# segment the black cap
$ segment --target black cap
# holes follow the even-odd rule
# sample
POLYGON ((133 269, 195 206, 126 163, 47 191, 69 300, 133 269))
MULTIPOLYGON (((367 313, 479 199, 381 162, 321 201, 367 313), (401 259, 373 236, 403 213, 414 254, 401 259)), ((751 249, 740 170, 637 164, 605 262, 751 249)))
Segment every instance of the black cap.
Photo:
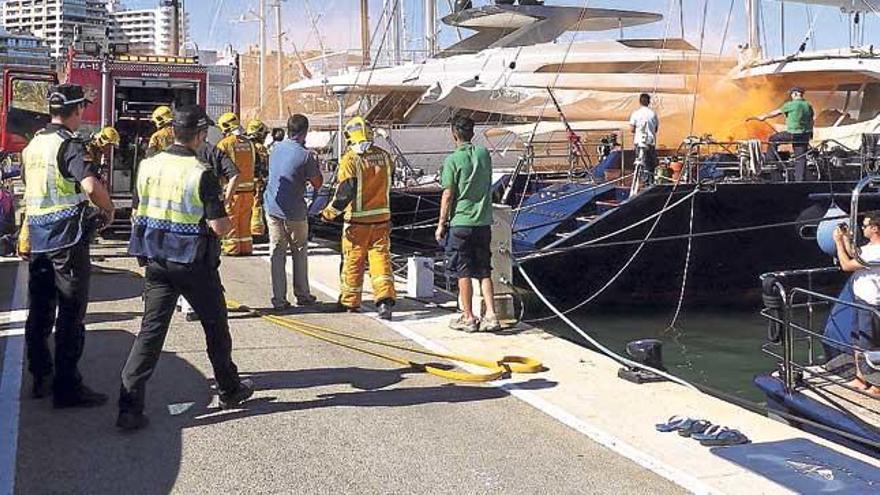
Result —
POLYGON ((798 86, 795 86, 791 88, 789 92, 790 93, 798 92, 799 93, 804 94, 805 92, 803 88, 798 86))
POLYGON ((178 108, 174 112, 174 117, 172 122, 172 126, 187 129, 202 129, 214 125, 212 119, 208 116, 203 108, 197 105, 189 105, 178 108))
POLYGON ((47 96, 50 108, 58 109, 74 105, 83 105, 92 103, 92 101, 86 98, 82 86, 74 84, 64 83, 66 84, 55 85, 50 87, 47 96))

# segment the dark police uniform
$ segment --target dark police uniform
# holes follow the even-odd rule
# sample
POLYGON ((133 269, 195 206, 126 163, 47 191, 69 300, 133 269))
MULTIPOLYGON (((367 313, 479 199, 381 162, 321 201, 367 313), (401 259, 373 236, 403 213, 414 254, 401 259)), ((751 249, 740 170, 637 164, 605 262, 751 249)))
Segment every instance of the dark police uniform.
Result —
MULTIPOLYGON (((87 310, 90 283, 89 230, 87 223, 88 197, 81 191, 80 182, 86 178, 99 176, 97 169, 85 162, 85 151, 71 130, 59 124, 52 123, 37 133, 21 154, 24 166, 25 196, 31 251, 29 263, 29 310, 25 328, 28 368, 34 377, 34 397, 47 395, 45 388, 54 371, 53 391, 55 407, 98 405, 106 401, 106 396, 93 392, 83 385, 78 365, 84 349, 85 329, 83 322, 87 310), (47 341, 55 326, 55 349, 54 364, 47 341)), ((73 84, 54 87, 49 101, 53 108, 85 103, 82 88, 73 84)))
MULTIPOLYGON (((218 179, 195 153, 183 146, 175 144, 153 157, 141 162, 137 179, 139 202, 129 245, 129 253, 137 257, 146 266, 145 285, 145 307, 140 331, 133 345, 122 373, 122 385, 119 403, 120 417, 117 425, 124 428, 137 428, 144 426, 134 419, 143 419, 145 385, 154 370, 160 355, 178 297, 182 294, 201 317, 201 323, 206 336, 207 351, 217 381, 222 407, 225 401, 236 403, 249 395, 250 385, 241 381, 231 355, 232 344, 224 295, 219 272, 220 254, 219 240, 207 225, 207 221, 226 217, 218 179)), ((202 121, 210 121, 203 115, 202 121)))

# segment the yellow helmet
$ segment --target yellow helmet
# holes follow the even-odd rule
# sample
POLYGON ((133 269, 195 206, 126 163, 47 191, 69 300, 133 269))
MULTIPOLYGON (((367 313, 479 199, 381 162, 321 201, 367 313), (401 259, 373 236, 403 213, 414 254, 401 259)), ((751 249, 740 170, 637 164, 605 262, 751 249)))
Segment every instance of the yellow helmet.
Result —
POLYGON ((373 132, 369 123, 362 116, 355 116, 346 123, 344 129, 344 134, 348 145, 354 145, 368 141, 373 141, 373 132))
POLYGON ((253 119, 248 122, 246 129, 246 135, 250 137, 254 137, 258 138, 262 136, 264 139, 269 130, 264 123, 258 119, 253 119))
POLYGON ((217 124, 223 133, 228 133, 240 127, 240 122, 238 116, 231 112, 227 112, 220 116, 217 121, 217 124))
POLYGON ((166 126, 172 122, 173 118, 172 108, 163 105, 158 107, 152 112, 151 119, 154 124, 157 128, 162 128, 166 126))
POLYGON ((95 135, 94 140, 96 144, 100 147, 106 146, 107 144, 117 147, 120 145, 120 136, 117 130, 113 127, 108 126, 103 128, 99 133, 95 135))

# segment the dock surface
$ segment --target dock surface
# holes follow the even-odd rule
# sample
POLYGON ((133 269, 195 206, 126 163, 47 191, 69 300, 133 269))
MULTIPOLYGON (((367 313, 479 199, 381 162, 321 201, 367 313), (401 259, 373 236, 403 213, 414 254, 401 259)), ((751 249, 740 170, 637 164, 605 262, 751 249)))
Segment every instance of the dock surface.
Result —
MULTIPOLYGON (((124 243, 103 242, 97 246, 82 372, 89 386, 111 395, 111 403, 99 409, 53 411, 50 401, 29 399, 30 378, 22 367, 26 266, 7 258, 0 267, 0 401, 0 492, 28 493, 436 493, 764 493, 817 492, 834 486, 836 493, 865 493, 864 487, 880 487, 880 461, 680 386, 667 383, 638 386, 616 379, 617 365, 610 359, 536 329, 526 327, 498 335, 457 333, 447 329, 450 310, 412 300, 401 300, 392 323, 377 321, 368 304, 362 314, 330 313, 337 285, 338 255, 316 246, 310 259, 312 290, 324 303, 316 308, 294 309, 286 316, 318 325, 411 346, 488 358, 514 354, 541 359, 549 370, 486 384, 453 382, 299 334, 246 313, 231 312, 234 358, 243 376, 254 380, 258 392, 239 410, 219 411, 211 391, 212 378, 200 325, 175 315, 158 368, 148 385, 147 412, 152 424, 140 433, 122 434, 114 428, 119 374, 140 323, 142 278, 135 260, 124 255, 124 243), (696 415, 739 428, 753 439, 752 445, 710 449, 677 435, 656 433, 653 425, 674 414, 696 415)), ((269 264, 263 255, 222 260, 223 283, 229 297, 256 309, 269 307, 269 264)))

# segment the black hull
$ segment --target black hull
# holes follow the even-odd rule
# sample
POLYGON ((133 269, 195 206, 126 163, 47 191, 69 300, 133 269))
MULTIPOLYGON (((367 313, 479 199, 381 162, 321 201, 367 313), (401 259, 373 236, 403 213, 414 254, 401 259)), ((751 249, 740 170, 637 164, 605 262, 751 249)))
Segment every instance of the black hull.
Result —
MULTIPOLYGON (((684 300, 690 303, 707 303, 715 306, 751 304, 760 299, 759 275, 770 271, 809 268, 828 264, 830 258, 820 251, 815 240, 802 238, 799 225, 784 225, 772 228, 756 229, 693 238, 684 300)), ((830 192, 831 184, 814 183, 721 183, 707 186, 693 197, 693 233, 697 234, 796 221, 810 206, 821 205, 822 212, 808 216, 813 219, 823 214, 829 200, 813 201, 810 194, 830 192)), ((597 291, 619 272, 638 248, 638 243, 572 250, 546 257, 524 258, 523 267, 542 291, 557 300, 580 301, 597 291)), ((646 243, 630 265, 596 302, 625 305, 635 303, 669 304, 678 301, 688 246, 687 238, 646 243)), ((566 239, 558 247, 573 246, 626 227, 661 210, 671 193, 670 205, 688 195, 695 186, 682 184, 673 192, 672 186, 659 186, 645 192, 604 215, 583 231, 566 239)), ((689 230, 691 199, 662 214, 651 239, 686 235, 689 230)), ((645 238, 654 223, 653 219, 637 227, 601 242, 640 241, 645 238)), ((855 183, 841 182, 833 185, 835 192, 850 192, 855 183)))

